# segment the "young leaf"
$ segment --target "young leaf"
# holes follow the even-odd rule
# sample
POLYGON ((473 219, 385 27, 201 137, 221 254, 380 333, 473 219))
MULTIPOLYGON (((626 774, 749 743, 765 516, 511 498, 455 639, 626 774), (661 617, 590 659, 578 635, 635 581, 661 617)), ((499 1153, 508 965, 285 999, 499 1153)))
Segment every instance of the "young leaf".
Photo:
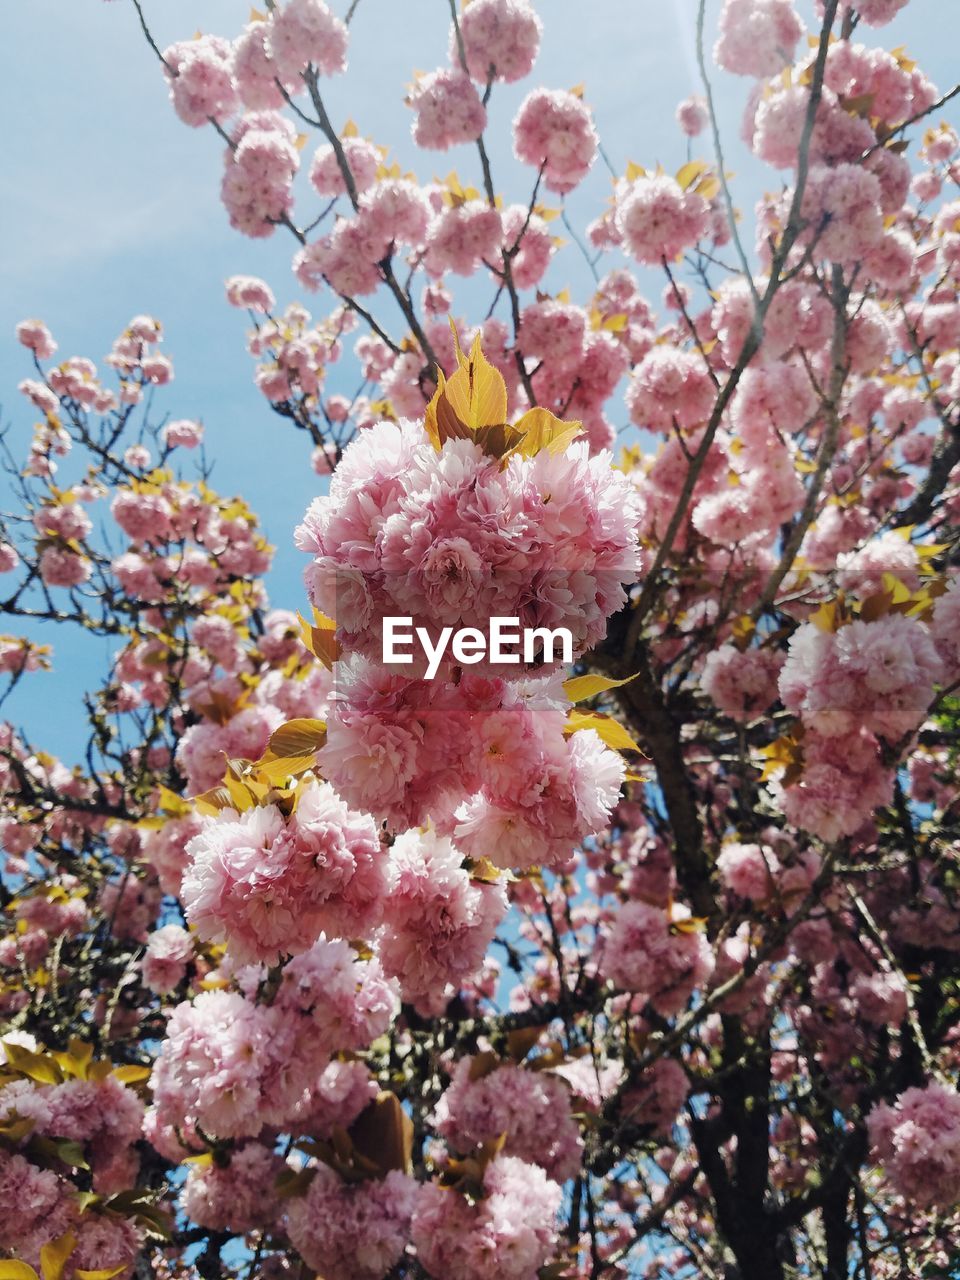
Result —
POLYGON ((90 1168, 85 1155, 82 1143, 74 1140, 62 1139, 58 1140, 54 1139, 53 1142, 57 1157, 65 1164, 78 1169, 86 1170, 90 1168))
POLYGON ((604 331, 616 333, 622 332, 628 328, 628 316, 624 313, 617 313, 608 316, 601 321, 600 328, 604 331))
POLYGON ((884 572, 881 580, 884 591, 890 595, 895 605, 906 604, 911 600, 911 593, 904 583, 894 575, 888 572, 884 572))
POLYGON ((466 859, 464 863, 464 869, 468 871, 471 878, 474 882, 492 884, 497 883, 504 879, 509 879, 509 874, 484 857, 473 859, 466 859))
POLYGON ((445 397, 459 420, 472 431, 485 427, 505 424, 507 416, 507 392, 503 376, 483 356, 479 332, 474 340, 468 357, 464 356, 457 341, 458 369, 446 383, 445 397))
POLYGON ((861 621, 868 622, 873 622, 889 613, 893 602, 893 594, 886 592, 882 592, 871 595, 862 601, 859 614, 861 621))
POLYGON ((562 452, 581 431, 581 423, 577 421, 566 422, 558 418, 548 410, 542 407, 535 407, 523 415, 513 429, 520 435, 518 441, 507 453, 517 453, 526 457, 533 457, 544 449, 548 449, 552 453, 562 452))
POLYGON ((837 632, 843 624, 843 614, 842 603, 838 601, 830 601, 823 604, 811 614, 809 620, 820 630, 830 634, 837 632))
POLYGON ((588 674, 568 679, 563 684, 564 691, 571 702, 575 703, 589 699, 603 692, 626 685, 636 678, 636 673, 624 679, 616 680, 594 674, 588 674))
POLYGON ((41 1280, 33 1267, 23 1261, 0 1259, 0 1280, 41 1280))
POLYGON ((221 785, 192 797, 192 803, 198 813, 205 816, 214 816, 225 809, 231 807, 232 803, 231 797, 225 787, 221 785))
POLYGON ((151 1068, 134 1064, 124 1064, 114 1068, 111 1074, 123 1084, 138 1084, 150 1078, 151 1068))
POLYGON ((76 1037, 70 1037, 68 1044, 67 1054, 59 1053, 55 1055, 57 1062, 66 1075, 79 1079, 86 1079, 93 1059, 93 1045, 76 1037))
POLYGON ((682 934, 687 935, 705 932, 707 921, 705 917, 695 917, 691 916, 677 919, 670 922, 669 929, 672 934, 682 934))
POLYGON ((67 1261, 78 1243, 76 1237, 71 1231, 67 1232, 42 1246, 40 1252, 41 1271, 45 1280, 61 1280, 67 1261))
POLYGON ((592 729, 609 746, 619 751, 630 751, 643 754, 640 748, 621 724, 613 718, 594 712, 570 711, 564 730, 567 735, 583 730, 592 729))
POLYGON ((545 1027, 535 1026, 515 1029, 508 1033, 507 1040, 507 1047, 510 1057, 517 1063, 522 1062, 537 1043, 545 1027))
POLYGON ((213 1152, 207 1151, 195 1155, 191 1155, 184 1158, 181 1163, 193 1165, 199 1167, 210 1167, 213 1163, 213 1152))
POLYGON ((785 770, 783 781, 800 774, 802 767, 802 748, 795 732, 783 735, 765 747, 760 749, 760 754, 766 761, 761 773, 761 781, 767 781, 778 774, 781 770, 785 770))
POLYGON ((700 176, 704 174, 708 167, 706 163, 702 161, 690 161, 683 165, 676 175, 676 180, 683 190, 687 190, 700 176))
POLYGON ((18 1144, 31 1133, 35 1126, 36 1120, 30 1117, 18 1117, 15 1111, 8 1112, 8 1118, 0 1122, 0 1142, 6 1141, 7 1143, 18 1144))
POLYGON ((341 649, 336 637, 336 622, 314 608, 314 622, 311 626, 298 611, 297 615, 301 628, 301 639, 306 648, 329 670, 340 657, 341 649))
POLYGON ((274 1187, 277 1196, 281 1199, 290 1199, 304 1195, 316 1175, 316 1169, 311 1167, 305 1167, 298 1170, 288 1168, 283 1170, 277 1177, 274 1187))
POLYGON ((426 408, 424 425, 426 433, 436 451, 440 451, 444 442, 448 439, 469 438, 470 432, 465 422, 461 421, 451 405, 446 393, 447 382, 442 370, 437 367, 437 388, 426 408))
POLYGON ((35 1053, 14 1042, 0 1041, 5 1052, 7 1063, 16 1071, 41 1084, 58 1084, 62 1082, 63 1075, 56 1061, 46 1054, 35 1053))
POLYGON ((157 791, 158 807, 162 813, 175 818, 180 818, 189 816, 191 812, 191 807, 183 797, 178 795, 168 788, 161 785, 157 791))
POLYGON ((349 1131, 355 1153, 371 1162, 383 1177, 393 1169, 409 1173, 412 1169, 413 1124, 396 1095, 390 1092, 381 1092, 359 1117, 349 1131))
POLYGON ((323 746, 326 740, 326 725, 324 721, 314 718, 295 718, 280 726, 270 737, 266 751, 258 763, 264 763, 268 761, 301 757, 314 757, 323 746))
POLYGON ((756 625, 750 614, 744 614, 734 620, 731 627, 734 644, 742 651, 747 648, 756 630, 756 625))
POLYGON ((490 1050, 486 1050, 473 1055, 468 1074, 471 1083, 485 1078, 498 1068, 501 1064, 501 1060, 497 1054, 490 1050))
POLYGON ((242 813, 257 806, 257 798, 250 788, 234 774, 234 763, 229 761, 227 773, 224 780, 224 785, 230 798, 231 807, 242 813))

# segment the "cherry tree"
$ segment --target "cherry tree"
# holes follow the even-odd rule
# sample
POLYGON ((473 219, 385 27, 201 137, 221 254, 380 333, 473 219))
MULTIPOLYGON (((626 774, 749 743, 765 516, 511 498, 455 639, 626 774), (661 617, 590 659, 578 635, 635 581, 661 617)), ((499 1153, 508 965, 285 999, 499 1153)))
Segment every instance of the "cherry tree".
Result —
POLYGON ((276 0, 238 31, 159 44, 146 0, 129 1, 180 120, 223 141, 222 204, 236 233, 288 238, 297 303, 279 309, 273 282, 246 275, 226 280, 226 301, 247 315, 256 386, 319 478, 294 536, 304 567, 303 597, 270 604, 263 582, 274 552, 245 500, 214 490, 202 425, 173 404, 161 322, 135 316, 102 362, 63 353, 41 319, 21 322, 25 400, 37 419, 26 459, 2 439, 12 500, 0 526, 1 608, 19 634, 0 637, 5 690, 43 679, 57 649, 82 633, 104 638, 113 657, 83 701, 85 751, 73 765, 43 751, 42 726, 0 725, 0 1009, 0 1280, 225 1277, 460 1280, 885 1278, 952 1274, 960 1259, 960 848, 955 771, 960 730, 960 299, 960 147, 943 92, 882 32, 907 0, 724 0, 716 31, 698 0, 699 93, 676 107, 690 157, 676 173, 607 159, 584 90, 530 86, 543 26, 529 0, 450 0, 447 63, 415 78, 405 97, 418 149, 458 152, 460 176, 421 182, 357 123, 332 123, 326 83, 346 70, 356 0, 341 18, 321 0, 276 0), (744 78, 742 138, 767 171, 768 195, 741 217, 717 119, 715 85, 722 75, 744 78), (509 192, 494 177, 487 120, 493 95, 513 104, 512 146, 528 182, 509 192), (510 663, 450 635, 489 636, 503 618, 540 640, 510 663), (577 227, 565 199, 600 166, 611 167, 610 197, 577 227), (582 257, 595 288, 578 299, 547 288, 556 256, 582 257), (388 661, 385 643, 399 617, 423 643, 404 665, 388 661), (552 660, 547 637, 568 634, 573 663, 552 660))

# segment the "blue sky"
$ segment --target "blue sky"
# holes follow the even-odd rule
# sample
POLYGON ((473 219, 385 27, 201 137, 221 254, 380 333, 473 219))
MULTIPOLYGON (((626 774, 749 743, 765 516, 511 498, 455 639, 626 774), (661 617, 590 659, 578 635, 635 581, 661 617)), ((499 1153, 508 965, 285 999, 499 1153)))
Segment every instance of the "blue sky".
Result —
MULTIPOLYGON (((218 197, 222 144, 210 129, 188 130, 173 114, 158 64, 143 40, 130 0, 32 0, 6 8, 0 106, 7 121, 0 168, 0 418, 24 444, 34 417, 14 389, 29 369, 12 331, 23 316, 44 317, 60 343, 60 355, 85 354, 99 361, 131 315, 147 311, 162 320, 177 379, 157 400, 164 412, 204 419, 216 488, 245 494, 279 550, 269 584, 274 605, 302 607, 301 558, 291 545, 292 529, 319 484, 309 467, 307 441, 274 416, 252 384, 252 364, 244 348, 245 317, 226 306, 221 282, 234 272, 264 275, 283 303, 302 297, 289 268, 293 240, 279 232, 269 241, 251 241, 231 231, 218 197)), ((687 158, 687 145, 672 121, 676 102, 699 87, 694 52, 695 0, 540 0, 545 35, 533 82, 495 90, 488 140, 498 187, 508 201, 527 199, 533 175, 511 157, 509 121, 531 83, 567 88, 583 81, 607 154, 621 172, 627 160, 674 170, 687 158)), ((449 19, 446 0, 361 0, 352 25, 349 72, 324 86, 331 117, 339 125, 349 117, 424 180, 456 168, 462 179, 480 185, 474 149, 461 146, 446 154, 417 152, 409 137, 411 114, 402 101, 414 69, 431 70, 446 60, 449 19)), ((61 635, 54 673, 26 680, 8 706, 14 720, 26 723, 47 748, 72 754, 79 742, 68 716, 48 717, 49 706, 79 705, 80 690, 105 655, 100 641, 82 645, 61 635)), ((960 73, 955 55, 960 31, 958 0, 914 0, 890 27, 862 38, 888 46, 903 44, 943 91, 960 73)), ((160 46, 201 30, 233 36, 246 20, 250 6, 242 0, 143 0, 160 46)), ((737 201, 749 226, 751 204, 777 176, 760 169, 737 140, 738 124, 750 81, 716 73, 714 79, 737 201)), ((610 191, 610 177, 601 165, 567 202, 572 221, 581 227, 599 212, 610 191)), ((586 295, 591 279, 571 245, 558 256, 546 286, 586 295)), ((348 366, 334 370, 327 390, 353 392, 356 379, 348 366)), ((708 30, 714 30, 720 0, 710 0, 708 30)), ((327 304, 308 295, 306 305, 322 315, 327 304)), ((463 295, 487 306, 487 288, 463 295)), ((649 297, 659 299, 662 284, 651 276, 649 297)))

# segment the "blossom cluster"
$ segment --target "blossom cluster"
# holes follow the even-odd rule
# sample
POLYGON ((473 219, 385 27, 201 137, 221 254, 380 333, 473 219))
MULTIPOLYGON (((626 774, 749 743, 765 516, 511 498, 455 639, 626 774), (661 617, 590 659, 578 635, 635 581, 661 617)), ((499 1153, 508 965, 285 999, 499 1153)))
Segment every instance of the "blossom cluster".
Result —
POLYGON ((3 1083, 0 1087, 0 1120, 6 1137, 0 1156, 0 1184, 4 1209, 0 1219, 0 1248, 35 1267, 40 1265, 41 1251, 69 1232, 74 1241, 69 1257, 69 1272, 109 1268, 128 1275, 144 1241, 143 1231, 131 1217, 85 1210, 78 1196, 78 1177, 87 1176, 104 1204, 136 1185, 141 1164, 138 1148, 144 1109, 138 1095, 111 1071, 110 1061, 92 1063, 92 1046, 73 1042, 70 1053, 49 1056, 31 1035, 14 1031, 3 1041, 3 1083))
POLYGON ((568 701, 556 676, 531 677, 523 681, 490 680, 466 674, 460 682, 408 680, 362 658, 342 662, 329 712, 327 741, 319 755, 321 768, 349 803, 362 803, 393 828, 418 825, 430 819, 470 857, 487 859, 503 869, 526 869, 538 865, 564 867, 578 841, 601 830, 616 803, 624 773, 623 761, 589 727, 567 734, 568 701))
POLYGON ((409 616, 434 637, 444 625, 488 630, 490 617, 516 617, 524 629, 565 627, 572 633, 577 654, 601 638, 608 617, 625 603, 624 584, 634 581, 639 565, 635 543, 636 501, 626 479, 612 469, 609 454, 589 458, 584 445, 575 443, 564 452, 510 457, 503 468, 473 440, 446 441, 438 453, 417 423, 386 423, 372 428, 350 446, 331 481, 330 492, 314 501, 297 532, 298 545, 312 556, 306 582, 313 604, 336 619, 341 645, 375 660, 382 659, 384 616, 409 616))
POLYGON ((894 612, 868 622, 859 617, 831 632, 808 621, 793 635, 778 683, 784 707, 798 716, 802 729, 803 766, 796 780, 784 778, 777 788, 788 820, 829 840, 854 833, 892 795, 893 777, 883 760, 882 742, 894 742, 919 728, 934 697, 934 689, 943 677, 943 665, 927 625, 917 619, 894 612))
POLYGON ((322 0, 276 0, 235 35, 176 40, 161 56, 174 110, 188 126, 213 125, 224 148, 219 191, 233 229, 245 237, 292 237, 292 301, 238 264, 225 296, 248 315, 259 405, 307 441, 318 494, 297 531, 312 619, 270 607, 263 581, 274 552, 245 501, 213 492, 203 449, 219 428, 193 414, 154 420, 153 394, 174 378, 158 320, 136 315, 100 362, 61 353, 42 320, 17 326, 33 368, 19 389, 36 421, 17 489, 24 509, 0 519, 4 610, 31 630, 0 641, 9 691, 52 660, 32 628, 72 625, 110 646, 110 671, 89 700, 85 763, 72 768, 0 724, 0 1014, 14 1024, 0 1060, 0 1252, 64 1280, 126 1280, 150 1266, 174 1280, 254 1269, 275 1280, 307 1267, 331 1280, 586 1275, 817 1271, 822 1237, 830 1269, 882 1279, 947 1271, 960 1252, 957 751, 960 332, 960 145, 943 96, 907 53, 876 42, 906 0, 726 0, 697 36, 720 70, 744 77, 741 137, 774 176, 748 221, 716 141, 718 83, 678 105, 681 154, 653 169, 603 150, 586 89, 518 85, 536 64, 544 26, 528 0, 470 0, 442 21, 439 62, 394 94, 420 152, 456 151, 461 171, 423 181, 352 120, 334 127, 327 79, 344 73, 369 10, 337 14, 322 0), (441 637, 500 619, 573 635, 575 669, 470 663, 441 637), (385 619, 401 616, 443 654, 440 669, 384 662, 385 619), (491 162, 497 122, 508 122, 519 190, 501 190, 491 162), (557 288, 566 269, 558 218, 595 282, 586 293, 557 288))

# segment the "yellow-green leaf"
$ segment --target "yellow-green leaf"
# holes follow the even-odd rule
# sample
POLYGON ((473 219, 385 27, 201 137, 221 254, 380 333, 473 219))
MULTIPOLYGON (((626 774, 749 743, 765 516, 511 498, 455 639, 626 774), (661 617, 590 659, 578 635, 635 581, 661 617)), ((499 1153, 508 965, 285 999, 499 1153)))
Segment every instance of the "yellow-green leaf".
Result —
POLYGON ((687 935, 697 933, 705 932, 707 921, 705 917, 682 917, 671 921, 669 927, 672 934, 683 934, 687 935))
POLYGON ((341 655, 340 646, 336 638, 336 622, 314 608, 314 622, 311 626, 298 611, 297 615, 301 628, 301 639, 306 648, 329 670, 341 655))
POLYGON ((101 1059, 90 1064, 87 1073, 87 1079, 94 1083, 100 1083, 108 1077, 112 1071, 112 1065, 109 1059, 101 1059))
POLYGON ((0 1138, 16 1144, 20 1142, 31 1133, 35 1126, 36 1122, 34 1118, 26 1117, 18 1117, 15 1111, 8 1113, 8 1118, 0 1123, 0 1138))
POLYGON ((575 703, 586 700, 606 691, 624 686, 636 678, 636 674, 620 680, 615 680, 595 674, 589 674, 570 678, 563 683, 564 690, 571 702, 575 703))
POLYGON ((818 629, 826 633, 831 634, 839 630, 843 623, 843 616, 842 605, 837 601, 830 601, 824 603, 810 615, 809 621, 813 623, 818 629))
POLYGON ((120 1192, 109 1200, 105 1207, 110 1211, 128 1217, 142 1226, 150 1238, 169 1241, 171 1237, 172 1223, 169 1215, 159 1207, 152 1197, 153 1193, 144 1189, 120 1192))
POLYGON ((326 740, 326 725, 324 721, 316 718, 297 718, 287 722, 274 731, 269 740, 267 750, 259 763, 272 759, 307 757, 313 757, 323 746, 326 740))
POLYGON ((41 1280, 33 1267, 23 1261, 0 1259, 0 1280, 41 1280))
POLYGON ((564 730, 567 735, 584 730, 593 730, 609 746, 618 751, 630 751, 642 754, 641 749, 622 725, 611 717, 596 712, 570 711, 564 730))
POLYGON ((617 313, 602 319, 600 327, 602 330, 615 333, 622 332, 628 327, 628 316, 624 313, 617 313))
POLYGON ((59 1052, 53 1055, 65 1076, 83 1080, 87 1078, 93 1055, 93 1045, 76 1037, 72 1037, 69 1041, 67 1052, 59 1052))
POLYGON ((229 768, 224 780, 224 785, 230 798, 231 807, 242 813, 257 806, 257 797, 249 786, 232 775, 232 771, 229 768))
POLYGON ((115 1067, 111 1074, 123 1084, 137 1084, 149 1078, 151 1073, 151 1068, 134 1064, 126 1064, 115 1067))
POLYGON ((702 161, 690 161, 683 165, 676 175, 676 180, 683 190, 687 190, 708 169, 708 165, 702 161))
POLYGON ((66 1263, 77 1244, 76 1236, 72 1232, 68 1231, 40 1248, 41 1269, 45 1280, 61 1280, 66 1263))
POLYGON ((14 1070, 41 1084, 57 1084, 62 1082, 63 1076, 55 1060, 45 1054, 35 1053, 12 1041, 0 1041, 6 1055, 7 1062, 14 1070))
POLYGON ((734 642, 741 651, 747 647, 756 630, 756 625, 750 614, 744 614, 733 620, 731 627, 734 642))
POLYGON ((76 1140, 62 1139, 52 1139, 51 1141, 57 1156, 63 1163, 73 1168, 89 1170, 89 1166, 84 1151, 82 1143, 76 1140))
POLYGON ((232 805, 232 800, 225 787, 221 785, 199 794, 192 798, 193 805, 198 813, 204 816, 214 816, 232 805))
POLYGON ((458 363, 458 369, 446 383, 445 392, 446 398, 459 420, 472 431, 505 423, 507 415, 507 398, 506 385, 502 375, 486 359, 482 351, 479 332, 475 337, 468 357, 463 354, 454 326, 458 363))
MULTIPOLYGON (((314 767, 316 760, 315 753, 307 756, 268 758, 257 763, 255 769, 255 784, 252 778, 249 785, 262 784, 268 789, 287 786, 288 780, 297 778, 314 767)), ((261 796, 261 803, 265 802, 261 796)))
POLYGON ((191 812, 191 807, 184 797, 178 795, 167 787, 161 785, 157 791, 158 806, 162 812, 176 818, 187 817, 191 812))
POLYGON ((904 604, 911 600, 911 594, 909 588, 899 579, 889 572, 884 572, 881 579, 883 588, 892 598, 894 604, 904 604))
POLYGON ((498 883, 508 874, 485 857, 469 858, 465 860, 464 866, 473 881, 481 883, 498 883))
POLYGON ((803 751, 795 732, 786 734, 759 750, 759 755, 766 760, 761 773, 761 781, 767 781, 783 770, 785 778, 798 776, 802 769, 803 751))
POLYGON ((545 449, 554 454, 563 452, 582 430, 580 421, 563 421, 543 407, 535 407, 523 415, 515 425, 514 430, 520 434, 520 439, 507 453, 517 453, 527 457, 532 457, 545 449))

